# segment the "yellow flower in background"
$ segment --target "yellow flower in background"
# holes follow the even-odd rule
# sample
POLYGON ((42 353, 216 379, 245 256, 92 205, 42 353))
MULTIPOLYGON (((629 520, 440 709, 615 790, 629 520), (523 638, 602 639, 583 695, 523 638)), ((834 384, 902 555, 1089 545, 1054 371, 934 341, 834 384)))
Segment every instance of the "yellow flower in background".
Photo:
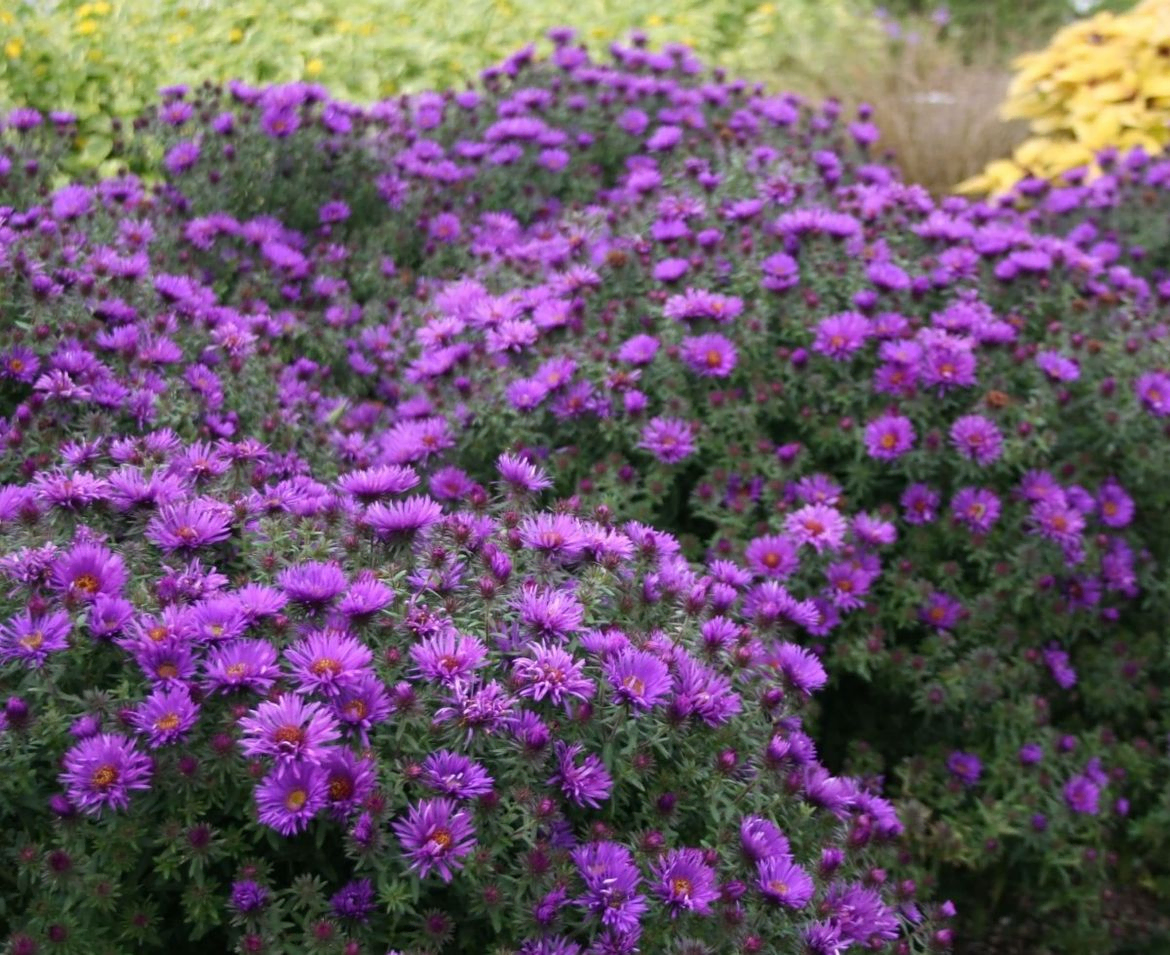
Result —
POLYGON ((20 38, 13 38, 6 43, 4 47, 5 55, 10 59, 18 59, 21 55, 23 51, 23 40, 20 38))
POLYGON ((76 31, 79 35, 86 36, 90 36, 97 32, 98 28, 98 22, 91 18, 87 18, 80 21, 76 27, 76 31))
POLYGON ((228 38, 229 42, 233 44, 240 43, 244 37, 244 31, 238 27, 234 27, 229 31, 228 38))
POLYGON ((306 76, 313 77, 320 75, 324 68, 324 64, 322 60, 318 58, 312 58, 305 63, 305 72, 306 76))

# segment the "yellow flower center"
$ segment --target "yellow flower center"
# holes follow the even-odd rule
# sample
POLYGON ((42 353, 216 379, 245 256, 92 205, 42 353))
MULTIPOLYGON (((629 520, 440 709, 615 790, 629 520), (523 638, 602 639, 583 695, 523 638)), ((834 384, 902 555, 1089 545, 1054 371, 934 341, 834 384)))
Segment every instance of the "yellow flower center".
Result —
POLYGON ((172 712, 159 717, 154 724, 155 728, 162 731, 168 731, 176 729, 179 725, 180 719, 177 713, 172 712))
POLYGON ((96 576, 90 573, 82 573, 73 581, 73 586, 77 589, 91 595, 97 592, 99 586, 99 582, 96 576))
POLYGON ((118 779, 118 772, 115 766, 111 764, 103 764, 94 771, 91 778, 92 786, 97 789, 105 790, 112 786, 118 779))
POLYGON ((299 727, 291 725, 285 725, 278 728, 273 735, 273 741, 279 744, 290 743, 296 745, 303 743, 305 737, 303 730, 299 727))
POLYGON ((289 792, 285 799, 285 805, 288 810, 293 811, 297 811, 303 808, 308 799, 308 792, 300 787, 289 792))
POLYGON ((27 649, 33 651, 37 650, 44 644, 44 636, 42 632, 38 630, 33 632, 22 638, 18 642, 27 649))

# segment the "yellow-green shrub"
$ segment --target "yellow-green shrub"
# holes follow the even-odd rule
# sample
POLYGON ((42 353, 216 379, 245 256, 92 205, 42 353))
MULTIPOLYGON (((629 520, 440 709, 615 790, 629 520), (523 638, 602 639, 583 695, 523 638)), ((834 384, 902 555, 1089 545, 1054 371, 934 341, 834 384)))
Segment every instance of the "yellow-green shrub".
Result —
POLYGON ((1011 158, 991 162, 982 173, 960 184, 959 192, 1002 193, 1026 176, 1054 179, 1074 167, 1092 166, 1095 154, 1105 147, 1131 148, 1140 146, 1153 153, 1162 151, 1170 137, 1170 0, 1145 0, 1126 14, 1102 13, 1074 23, 1058 32, 1045 50, 1020 56, 1015 62, 1017 71, 1001 111, 1002 118, 1030 120, 1032 136, 1016 149, 1011 158))
POLYGON ((75 112, 79 116, 78 165, 97 166, 111 153, 111 120, 131 118, 154 99, 160 85, 238 78, 250 83, 310 80, 327 85, 334 96, 365 103, 406 91, 457 86, 531 41, 542 45, 546 28, 570 24, 594 49, 635 29, 648 29, 655 44, 684 41, 706 59, 756 76, 786 63, 798 70, 827 61, 823 44, 845 36, 856 42, 851 0, 610 0, 300 0, 282 5, 265 0, 20 0, 0 8, 0 107, 22 105, 75 112))

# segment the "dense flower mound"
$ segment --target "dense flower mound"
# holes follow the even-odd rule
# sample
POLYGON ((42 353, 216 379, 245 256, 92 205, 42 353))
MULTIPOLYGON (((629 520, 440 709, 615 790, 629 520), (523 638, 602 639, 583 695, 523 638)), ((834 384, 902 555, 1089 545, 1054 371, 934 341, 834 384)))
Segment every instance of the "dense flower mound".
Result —
MULTIPOLYGON (((862 778, 848 792, 884 792, 899 805, 917 878, 961 896, 972 934, 984 919, 1020 913, 1049 916, 1046 940, 1063 951, 1100 951, 1163 872, 1168 718, 1160 688, 1170 673, 1161 627, 1170 512, 1164 478, 1170 361, 1162 314, 1170 289, 1137 243, 1109 234, 1110 219, 949 199, 939 204, 867 158, 877 130, 709 73, 684 49, 615 48, 600 64, 559 31, 546 64, 521 53, 488 73, 480 90, 396 99, 366 109, 334 101, 319 86, 169 90, 141 136, 160 145, 167 178, 155 188, 127 175, 97 184, 48 185, 60 136, 50 116, 10 114, 6 130, 0 288, 10 338, 0 354, 0 514, 18 547, 52 547, 35 610, 18 590, 6 625, 7 665, 34 715, 40 702, 61 710, 43 765, 70 750, 62 781, 84 817, 84 777, 110 765, 110 809, 147 798, 142 750, 202 732, 208 680, 272 698, 233 712, 232 752, 245 752, 262 823, 294 839, 330 814, 320 767, 355 737, 370 749, 385 800, 378 832, 399 847, 396 878, 371 876, 380 913, 442 910, 435 924, 463 943, 459 911, 402 888, 406 871, 453 886, 482 850, 547 831, 519 814, 523 798, 487 840, 484 821, 444 788, 410 788, 467 757, 464 777, 500 779, 498 740, 509 738, 513 709, 596 713, 582 725, 569 715, 551 732, 539 774, 507 779, 535 799, 562 800, 578 842, 547 873, 583 900, 567 873, 611 868, 622 897, 694 914, 741 903, 706 896, 729 877, 703 854, 738 823, 714 797, 652 856, 637 855, 643 830, 664 831, 651 792, 602 799, 604 773, 617 780, 638 753, 652 753, 654 772, 697 766, 672 737, 671 703, 689 674, 657 632, 708 668, 720 661, 742 707, 735 720, 799 702, 826 772, 862 778), (41 702, 23 683, 73 652, 99 590, 111 646, 143 615, 199 604, 212 593, 179 598, 161 581, 217 573, 270 611, 262 624, 224 603, 196 626, 164 695, 122 678, 118 663, 93 699, 84 680, 41 702), (418 711, 391 697, 370 727, 348 725, 337 702, 357 684, 414 684, 418 711), (84 710, 143 709, 75 753, 59 738, 84 710), (553 512, 492 504, 501 479, 512 494, 563 498, 553 512), (638 564, 641 534, 671 541, 670 570, 638 564), (410 629, 409 608, 418 599, 453 624, 433 633, 410 629), (789 683, 798 669, 829 681, 808 706, 789 683), (643 604, 678 606, 684 628, 641 619, 643 604), (787 695, 751 682, 774 663, 787 695), (525 565, 500 577, 491 554, 525 565)), ((763 928, 746 908, 741 948, 752 933, 830 952, 846 935, 807 851, 777 862, 758 898, 783 883, 827 924, 763 928)), ((775 755, 755 722, 715 732, 705 780, 689 787, 752 786, 775 755)), ((808 792, 787 767, 768 806, 808 792)), ((279 883, 328 872, 283 856, 279 883)), ((595 903, 570 909, 617 931, 595 903)), ((510 907, 519 883, 491 879, 510 907)), ((873 874, 897 896, 907 879, 873 874)))
POLYGON ((669 944, 831 951, 882 944, 928 928, 910 882, 890 880, 886 847, 902 830, 891 805, 854 779, 833 775, 820 762, 801 721, 809 698, 827 679, 816 656, 735 610, 752 581, 725 561, 697 573, 679 556, 677 540, 644 525, 533 507, 544 473, 517 459, 501 458, 495 490, 462 507, 411 490, 419 475, 403 465, 375 493, 357 470, 327 484, 311 480, 297 457, 281 457, 248 439, 190 446, 161 429, 89 449, 83 478, 52 468, 7 491, 0 536, 7 609, 0 645, 10 695, 3 716, 5 822, 16 879, 5 890, 17 950, 35 940, 84 940, 87 949, 184 940, 184 927, 212 933, 219 950, 346 945, 345 951, 408 950, 555 952, 665 950, 669 944), (277 505, 252 486, 275 477, 290 485, 277 505))

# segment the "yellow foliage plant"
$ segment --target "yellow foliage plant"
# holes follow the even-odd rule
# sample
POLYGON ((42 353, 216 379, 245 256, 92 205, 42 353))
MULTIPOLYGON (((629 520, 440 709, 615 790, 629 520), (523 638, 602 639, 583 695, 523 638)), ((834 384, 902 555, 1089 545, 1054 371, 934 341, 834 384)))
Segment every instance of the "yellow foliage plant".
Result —
POLYGON ((1144 0, 1126 14, 1104 12, 1076 22, 1058 32, 1046 49, 1016 58, 1016 72, 1000 114, 1004 118, 1029 120, 1031 136, 1008 158, 992 162, 979 174, 959 184, 957 192, 1002 195, 1027 176, 1056 181, 1073 168, 1087 168, 1091 178, 1099 173, 1094 157, 1107 146, 1125 150, 1140 146, 1150 153, 1162 152, 1170 138, 1170 0, 1144 0))

